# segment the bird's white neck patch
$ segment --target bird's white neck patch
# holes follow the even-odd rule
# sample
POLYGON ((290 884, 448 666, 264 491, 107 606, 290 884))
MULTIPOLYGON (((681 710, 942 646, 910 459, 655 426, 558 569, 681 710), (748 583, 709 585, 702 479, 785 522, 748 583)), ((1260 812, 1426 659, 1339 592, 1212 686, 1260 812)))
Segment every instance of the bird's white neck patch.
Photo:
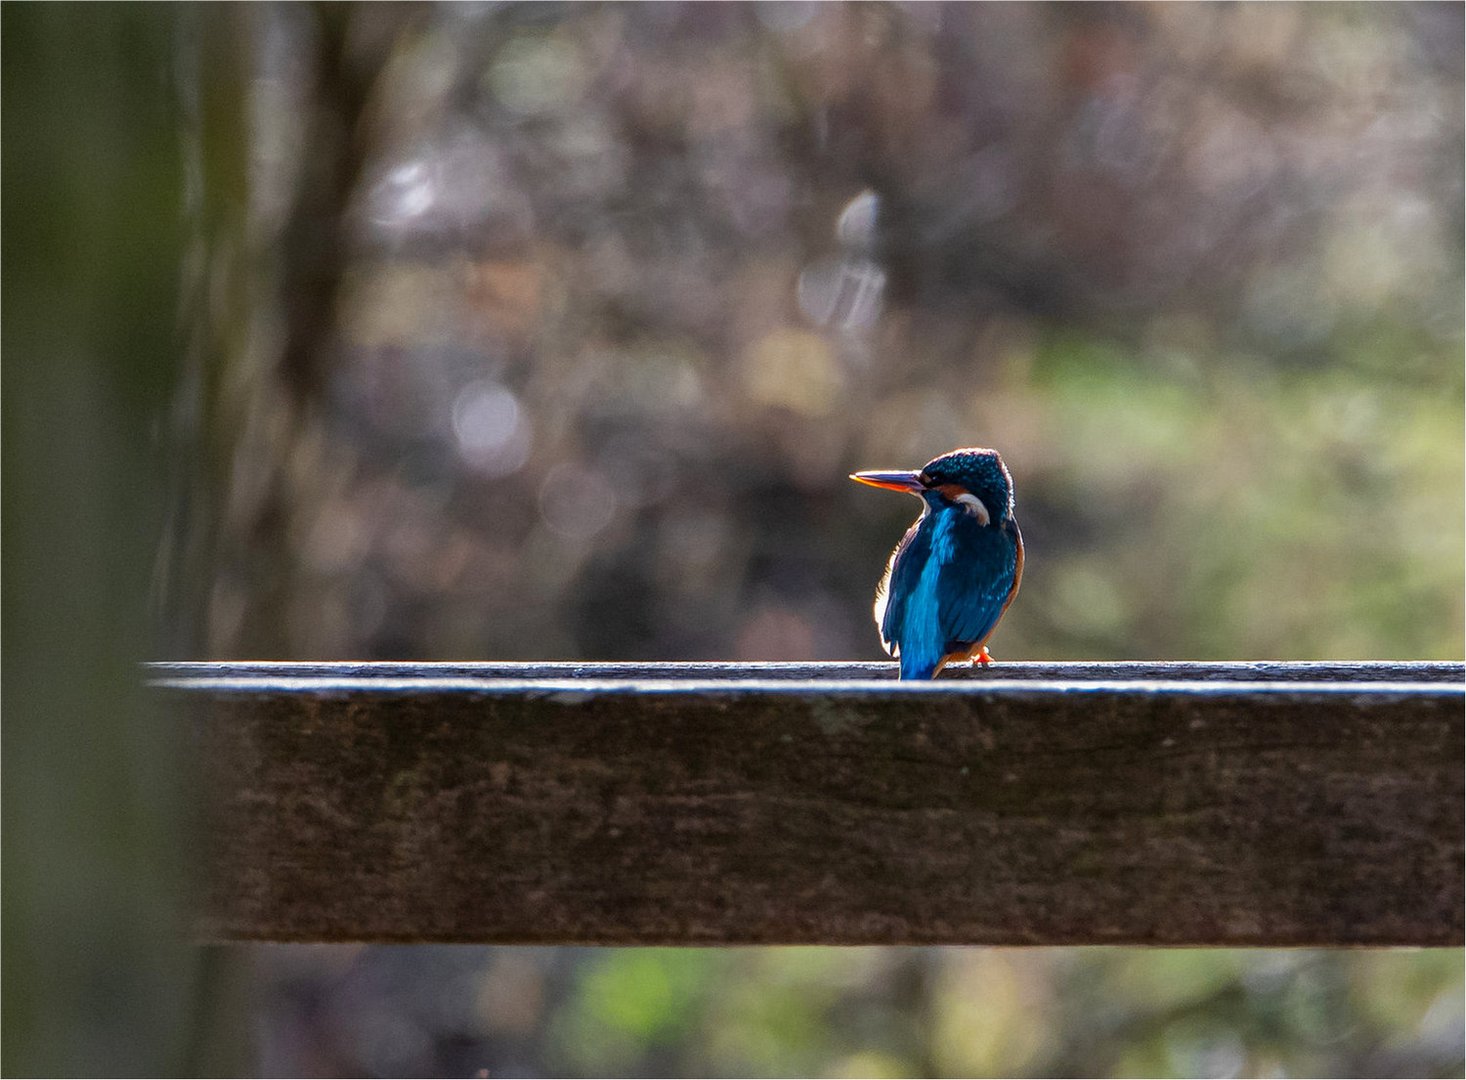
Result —
POLYGON ((976 519, 980 525, 986 526, 990 524, 991 517, 987 507, 977 496, 968 492, 964 492, 952 500, 958 505, 962 507, 965 512, 976 519))

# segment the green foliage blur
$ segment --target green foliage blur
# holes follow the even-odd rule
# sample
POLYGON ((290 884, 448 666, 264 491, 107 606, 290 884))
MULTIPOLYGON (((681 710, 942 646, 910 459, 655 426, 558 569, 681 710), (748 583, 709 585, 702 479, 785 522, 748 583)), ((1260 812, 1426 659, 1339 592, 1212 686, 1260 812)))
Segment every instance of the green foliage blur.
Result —
POLYGON ((873 659, 881 655, 869 612, 875 580, 915 506, 847 483, 851 469, 911 467, 960 444, 999 447, 1013 472, 1029 558, 1023 589, 991 647, 1001 659, 1456 658, 1463 656, 1462 11, 1460 4, 1012 5, 789 4, 10 5, 4 19, 5 1073, 345 1075, 1462 1075, 1462 971, 1459 951, 823 949, 647 950, 307 947, 200 951, 180 945, 176 914, 190 850, 179 733, 137 697, 129 664, 145 656, 359 659, 873 659), (245 1018, 253 1035, 241 1070, 225 1049, 245 1018))

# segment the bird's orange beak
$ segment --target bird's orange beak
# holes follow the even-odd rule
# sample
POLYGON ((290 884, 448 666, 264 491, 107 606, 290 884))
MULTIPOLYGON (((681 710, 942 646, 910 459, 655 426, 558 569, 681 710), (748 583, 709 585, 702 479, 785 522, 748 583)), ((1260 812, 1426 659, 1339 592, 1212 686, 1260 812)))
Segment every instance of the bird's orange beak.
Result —
POLYGON ((925 490, 925 486, 920 479, 920 474, 915 471, 867 471, 850 474, 850 479, 868 485, 881 488, 918 494, 925 490))

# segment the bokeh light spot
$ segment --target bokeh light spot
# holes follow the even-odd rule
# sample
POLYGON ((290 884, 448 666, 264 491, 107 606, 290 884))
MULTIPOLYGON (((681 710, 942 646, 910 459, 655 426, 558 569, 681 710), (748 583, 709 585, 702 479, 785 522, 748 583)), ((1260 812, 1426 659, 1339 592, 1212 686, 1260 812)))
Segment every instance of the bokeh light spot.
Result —
POLYGON ((865 190, 849 202, 838 217, 836 225, 836 235, 842 244, 853 250, 868 251, 874 245, 880 210, 880 198, 874 191, 865 190))
POLYGON ((491 476, 507 475, 518 470, 528 458, 531 442, 530 423, 514 394, 493 380, 482 380, 466 385, 456 396, 452 409, 453 431, 462 459, 479 472, 491 476))
POLYGON ((540 488, 540 510, 546 525, 557 534, 572 539, 587 539, 602 531, 614 518, 618 505, 617 493, 608 481, 597 472, 575 464, 563 463, 552 467, 540 488))
POLYGON ((809 416, 825 416, 835 407, 844 385, 843 375, 828 343, 813 333, 791 329, 780 329, 759 339, 745 355, 745 382, 750 396, 760 404, 784 407, 809 416))
POLYGON ((509 42, 487 74, 487 81, 495 96, 510 110, 527 116, 560 111, 574 104, 582 96, 588 74, 579 51, 571 43, 555 40, 514 39, 509 42))
POLYGON ((819 260, 806 267, 799 276, 797 294, 799 308, 814 324, 848 330, 863 329, 872 325, 880 314, 886 279, 885 272, 872 260, 861 257, 840 258, 834 257, 819 260))
POLYGON ((397 225, 418 217, 428 211, 434 204, 439 186, 432 168, 425 162, 415 161, 394 168, 372 189, 369 198, 369 213, 374 223, 385 226, 397 225))

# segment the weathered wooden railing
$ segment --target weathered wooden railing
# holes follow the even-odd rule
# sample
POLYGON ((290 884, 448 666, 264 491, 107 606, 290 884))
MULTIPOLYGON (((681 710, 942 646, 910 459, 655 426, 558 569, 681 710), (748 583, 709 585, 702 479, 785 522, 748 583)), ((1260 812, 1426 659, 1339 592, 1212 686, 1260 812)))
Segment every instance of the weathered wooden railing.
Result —
POLYGON ((203 935, 217 939, 640 943, 1341 944, 1459 945, 1463 930, 1463 668, 1461 664, 1004 664, 919 685, 895 683, 891 665, 335 664, 152 664, 149 679, 190 711, 199 742, 211 845, 203 935))

